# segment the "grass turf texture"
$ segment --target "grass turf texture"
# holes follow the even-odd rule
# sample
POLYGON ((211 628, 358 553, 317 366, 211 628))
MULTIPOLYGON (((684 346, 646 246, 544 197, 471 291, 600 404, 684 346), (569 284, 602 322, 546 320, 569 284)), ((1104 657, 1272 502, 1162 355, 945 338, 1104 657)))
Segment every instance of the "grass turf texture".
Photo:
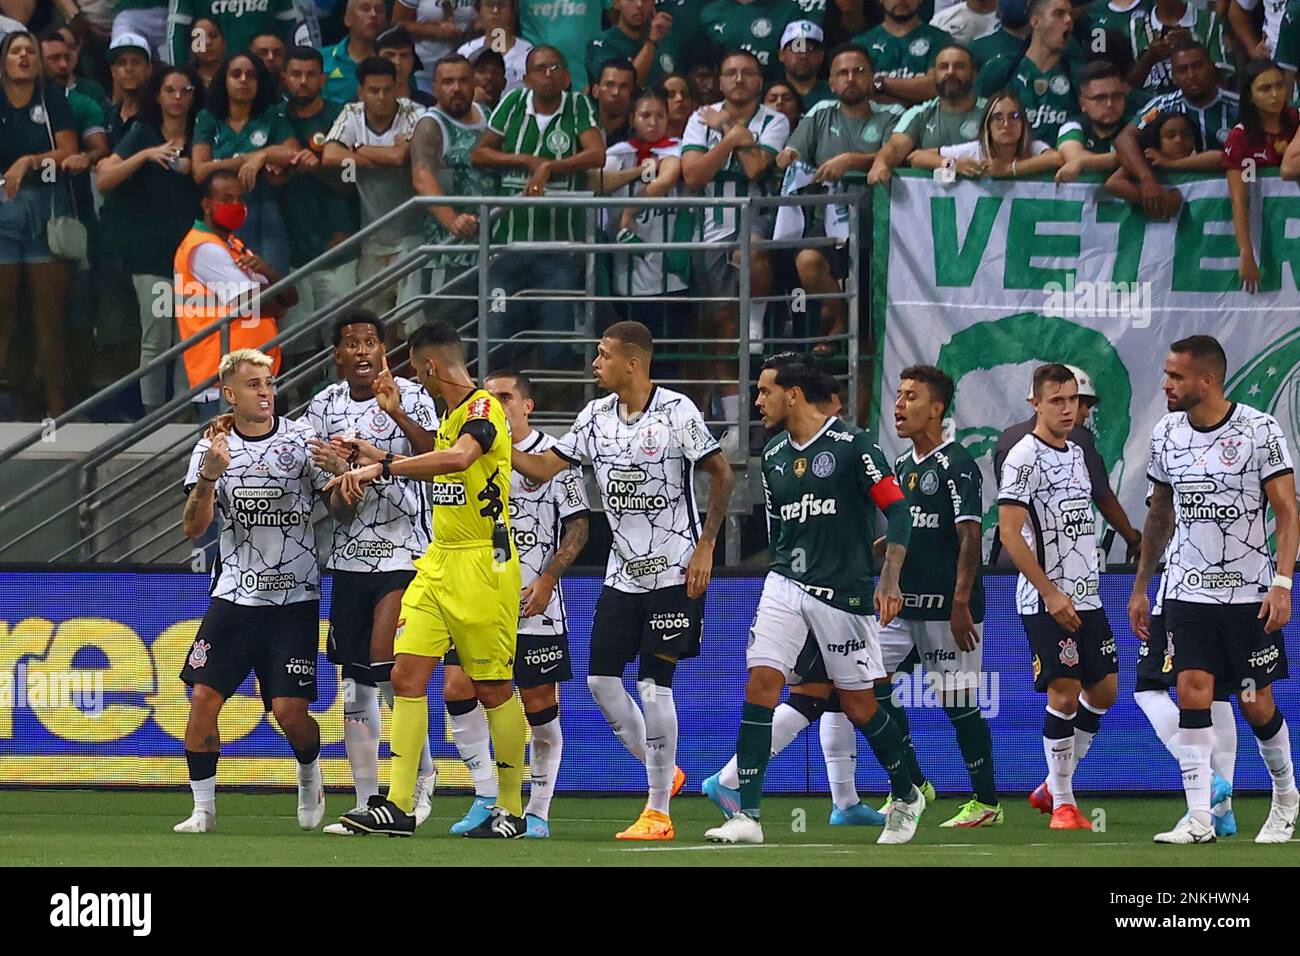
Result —
MULTIPOLYGON (((469 796, 437 796, 432 817, 414 838, 340 837, 297 829, 294 794, 219 794, 217 832, 203 835, 175 835, 170 828, 191 812, 190 795, 183 792, 0 791, 0 864, 59 866, 356 866, 360 865, 757 866, 807 865, 1010 866, 1227 866, 1284 865, 1294 860, 1294 846, 1256 846, 1252 841, 1270 806, 1266 795, 1241 798, 1235 805, 1240 835, 1211 846, 1173 847, 1152 845, 1152 834, 1170 828, 1185 810, 1183 799, 1081 798, 1081 808, 1090 819, 1095 808, 1105 809, 1105 833, 1049 831, 1048 818, 1029 807, 1022 796, 1004 799, 1006 822, 1002 827, 973 830, 941 830, 938 825, 957 811, 960 800, 942 799, 927 809, 915 839, 904 847, 876 847, 879 828, 831 827, 826 823, 830 805, 826 796, 768 798, 764 804, 764 846, 717 848, 703 841, 703 831, 722 820, 715 807, 702 797, 682 797, 672 803, 677 840, 667 843, 623 843, 612 836, 633 821, 643 804, 639 798, 558 798, 553 805, 551 840, 481 841, 449 836, 446 829, 469 807, 469 796), (794 832, 792 824, 799 810, 806 811, 806 832, 794 832)), ((327 823, 352 806, 350 795, 329 794, 327 823)))

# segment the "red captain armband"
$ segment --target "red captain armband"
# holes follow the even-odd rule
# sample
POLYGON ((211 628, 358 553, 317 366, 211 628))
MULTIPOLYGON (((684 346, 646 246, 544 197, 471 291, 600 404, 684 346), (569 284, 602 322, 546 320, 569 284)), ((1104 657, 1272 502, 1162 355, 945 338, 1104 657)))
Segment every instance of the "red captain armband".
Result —
POLYGON ((904 495, 894 475, 889 475, 871 486, 870 495, 877 508, 883 511, 891 505, 904 500, 904 495))
POLYGON ((469 405, 466 413, 467 419, 490 419, 491 398, 486 396, 473 400, 469 405))

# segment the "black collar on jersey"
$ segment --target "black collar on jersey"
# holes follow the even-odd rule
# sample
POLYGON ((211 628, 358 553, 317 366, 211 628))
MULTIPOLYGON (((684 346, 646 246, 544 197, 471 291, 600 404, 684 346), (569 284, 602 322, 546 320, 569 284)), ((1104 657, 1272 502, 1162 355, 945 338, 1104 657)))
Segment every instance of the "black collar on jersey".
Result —
POLYGON ((467 402, 478 392, 484 390, 475 385, 456 406, 448 409, 447 414, 449 416, 456 410, 467 402))
POLYGON ((523 452, 530 453, 540 445, 544 439, 544 435, 539 429, 534 429, 531 442, 526 448, 522 449, 523 452))
POLYGON ((1030 431, 1030 435, 1043 444, 1052 449, 1058 451, 1067 451, 1069 447, 1068 437, 1065 445, 1057 446, 1039 436, 1034 431, 1030 431))
POLYGON ((641 409, 634 413, 629 412, 629 415, 625 418, 620 411, 620 417, 625 424, 631 424, 642 416, 654 403, 659 387, 657 384, 652 382, 652 386, 646 400, 645 404, 641 409))
POLYGON ((232 423, 232 431, 246 442, 257 442, 269 439, 277 433, 279 427, 280 421, 278 416, 273 416, 271 429, 263 435, 257 436, 248 436, 243 433, 232 423))
POLYGON ((1235 401, 1231 403, 1227 413, 1218 423, 1205 427, 1201 427, 1192 422, 1189 414, 1187 417, 1188 423, 1196 432, 1203 433, 1209 433, 1214 432, 1222 428, 1233 416, 1237 408, 1237 404, 1235 401))

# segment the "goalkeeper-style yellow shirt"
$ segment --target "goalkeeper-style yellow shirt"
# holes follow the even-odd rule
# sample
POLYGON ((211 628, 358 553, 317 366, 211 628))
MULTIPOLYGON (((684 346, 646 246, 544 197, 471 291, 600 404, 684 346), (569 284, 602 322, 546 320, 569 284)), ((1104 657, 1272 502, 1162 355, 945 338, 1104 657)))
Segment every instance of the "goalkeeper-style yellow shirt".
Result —
POLYGON ((430 548, 492 545, 494 528, 499 523, 508 529, 512 446, 507 422, 500 402, 484 389, 476 389, 444 416, 436 434, 435 450, 451 449, 463 434, 470 434, 485 451, 466 471, 438 476, 428 485, 433 519, 433 540, 430 548))

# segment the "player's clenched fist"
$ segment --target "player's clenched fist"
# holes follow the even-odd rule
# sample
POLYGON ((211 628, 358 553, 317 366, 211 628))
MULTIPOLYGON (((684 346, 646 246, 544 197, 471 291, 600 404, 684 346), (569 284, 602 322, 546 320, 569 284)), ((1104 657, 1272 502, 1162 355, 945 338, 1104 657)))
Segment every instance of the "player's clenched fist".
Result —
POLYGON ((226 434, 222 433, 212 439, 210 447, 205 453, 199 475, 210 481, 215 481, 220 478, 230 463, 230 452, 226 434))
POLYGON ((1053 588, 1052 592, 1045 598, 1044 603, 1047 611, 1063 628, 1072 633, 1077 631, 1081 626, 1082 622, 1068 595, 1057 588, 1053 588))

